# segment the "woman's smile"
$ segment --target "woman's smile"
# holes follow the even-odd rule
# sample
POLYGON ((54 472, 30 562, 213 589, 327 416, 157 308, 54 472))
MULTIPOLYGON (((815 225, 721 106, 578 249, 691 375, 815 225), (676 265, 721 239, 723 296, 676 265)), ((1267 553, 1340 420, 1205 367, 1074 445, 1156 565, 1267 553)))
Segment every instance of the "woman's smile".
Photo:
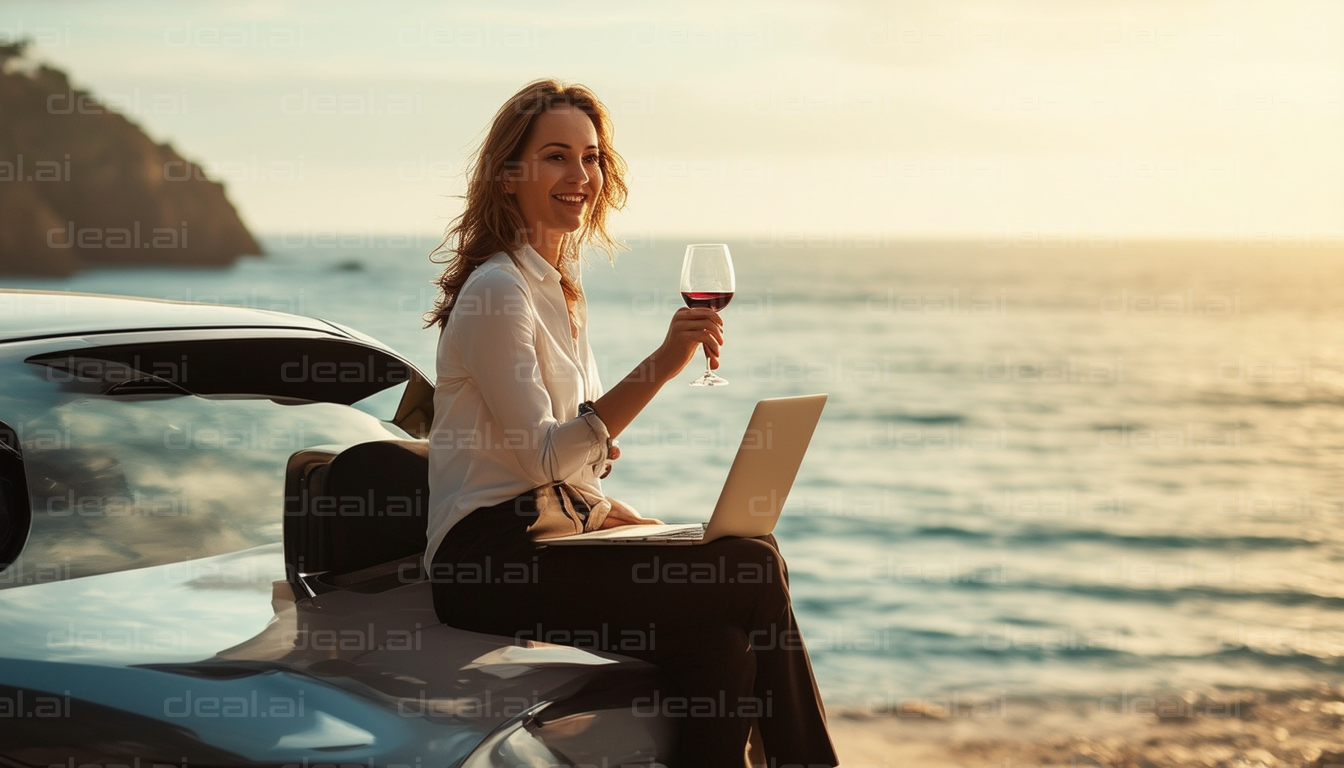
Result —
POLYGON ((562 193, 551 196, 558 201, 565 207, 571 209, 576 212, 582 212, 588 197, 586 194, 578 193, 562 193))

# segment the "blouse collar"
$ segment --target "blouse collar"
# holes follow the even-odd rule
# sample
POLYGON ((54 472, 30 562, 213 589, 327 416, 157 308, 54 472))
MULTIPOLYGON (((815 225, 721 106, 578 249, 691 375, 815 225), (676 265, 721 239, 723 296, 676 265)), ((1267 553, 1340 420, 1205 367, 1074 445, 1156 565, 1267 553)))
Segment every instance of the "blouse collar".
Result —
POLYGON ((545 260, 530 244, 525 243, 515 253, 517 262, 526 270, 533 279, 540 283, 552 277, 558 281, 560 276, 558 270, 545 260))
MULTIPOLYGON (((543 284, 550 280, 554 280, 557 286, 556 291, 559 291, 560 272, 548 262, 529 244, 525 243, 515 253, 515 260, 533 281, 539 284, 543 284)), ((586 302, 581 299, 578 303, 573 317, 574 323, 581 333, 586 324, 587 316, 586 302)), ((568 306, 562 299, 561 306, 568 306)))

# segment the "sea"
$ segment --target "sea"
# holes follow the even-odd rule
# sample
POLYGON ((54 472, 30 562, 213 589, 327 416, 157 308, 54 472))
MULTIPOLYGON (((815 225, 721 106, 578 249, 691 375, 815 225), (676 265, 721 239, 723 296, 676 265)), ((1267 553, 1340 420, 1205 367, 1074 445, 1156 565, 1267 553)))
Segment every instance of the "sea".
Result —
MULTIPOLYGON (((875 712, 916 699, 992 700, 1008 696, 1130 695, 1223 688, 1297 688, 1344 681, 1344 251, 1260 242, 927 241, 891 242, 762 237, 729 240, 739 288, 726 310, 720 388, 690 388, 699 359, 665 387, 620 439, 623 455, 604 488, 646 514, 673 523, 706 519, 756 400, 825 391, 830 397, 776 532, 789 568, 792 601, 827 703, 875 712)), ((331 319, 379 338, 431 373, 437 333, 422 326, 440 266, 427 258, 438 238, 363 235, 264 239, 267 254, 220 269, 135 268, 91 270, 67 279, 2 279, 4 286, 159 297, 273 309, 331 319)), ((678 277, 684 245, 713 238, 644 238, 611 259, 588 253, 583 273, 591 341, 605 385, 613 385, 658 345, 680 300, 678 277)))

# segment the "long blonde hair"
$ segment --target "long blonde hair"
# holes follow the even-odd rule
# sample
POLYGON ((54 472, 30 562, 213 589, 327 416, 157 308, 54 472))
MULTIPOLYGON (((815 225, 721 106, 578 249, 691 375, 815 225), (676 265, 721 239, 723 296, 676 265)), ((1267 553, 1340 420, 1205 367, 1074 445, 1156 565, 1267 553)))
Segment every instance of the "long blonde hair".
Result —
POLYGON ((443 239, 430 255, 432 261, 447 265, 435 282, 441 291, 433 309, 424 316, 425 326, 445 325, 462 285, 478 266, 500 251, 512 252, 526 243, 526 225, 515 197, 506 193, 502 183, 508 170, 517 168, 537 117, 546 111, 566 105, 586 113, 593 123, 598 137, 599 165, 605 181, 581 229, 563 237, 560 246, 560 283, 572 315, 581 293, 570 271, 576 271, 582 247, 591 243, 610 255, 622 245, 611 237, 606 228, 608 210, 623 208, 627 198, 626 163, 613 148, 610 114, 590 89, 578 84, 568 85, 553 79, 541 79, 526 85, 497 110, 488 133, 469 166, 465 209, 449 226, 443 239))

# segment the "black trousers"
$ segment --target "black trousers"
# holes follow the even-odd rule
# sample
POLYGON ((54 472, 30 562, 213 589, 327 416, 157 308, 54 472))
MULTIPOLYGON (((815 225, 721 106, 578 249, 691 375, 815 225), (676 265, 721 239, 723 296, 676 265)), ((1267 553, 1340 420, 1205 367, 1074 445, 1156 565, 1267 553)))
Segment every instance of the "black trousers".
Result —
POLYGON ((838 766, 812 669, 791 606, 785 565, 773 536, 723 539, 699 546, 626 545, 537 548, 525 531, 537 516, 530 493, 496 506, 475 510, 453 527, 434 555, 430 573, 436 613, 443 623, 468 630, 607 651, 646 660, 663 668, 678 688, 654 704, 681 725, 674 764, 702 768, 742 768, 751 717, 756 717, 769 766, 838 766))

